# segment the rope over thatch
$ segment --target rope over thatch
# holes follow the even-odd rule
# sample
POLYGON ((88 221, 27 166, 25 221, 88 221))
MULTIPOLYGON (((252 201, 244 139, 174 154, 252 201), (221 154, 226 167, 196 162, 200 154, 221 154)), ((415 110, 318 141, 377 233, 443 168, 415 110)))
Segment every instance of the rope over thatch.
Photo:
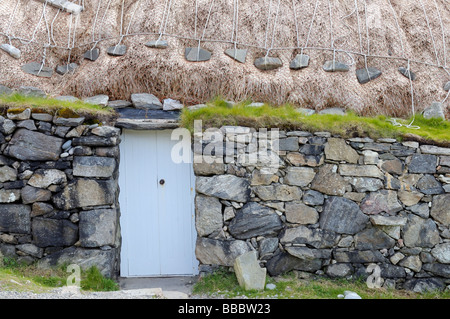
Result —
POLYGON ((444 101, 449 119, 448 94, 443 87, 450 79, 449 31, 450 9, 446 0, 282 0, 91 0, 71 0, 75 3, 85 8, 77 17, 37 0, 3 0, 0 4, 0 42, 12 45, 21 51, 20 59, 16 59, 4 52, 0 52, 0 84, 15 87, 26 85, 38 86, 55 95, 74 95, 80 98, 97 94, 106 94, 115 99, 128 99, 132 92, 150 92, 162 98, 169 97, 179 99, 188 104, 205 101, 217 95, 233 100, 249 99, 277 104, 288 102, 318 110, 334 106, 343 106, 365 114, 384 114, 398 117, 412 114, 411 102, 419 112, 435 101, 444 101), (74 71, 61 76, 55 72, 49 79, 22 73, 21 66, 31 62, 44 62, 45 66, 53 68, 73 62, 80 66, 74 71), (184 56, 186 48, 200 47, 212 53, 211 59, 204 62, 188 62, 184 56), (255 59, 268 56, 279 58, 284 65, 274 70, 262 71, 253 66, 255 59), (355 70, 368 67, 380 70, 383 74, 364 84, 358 83, 355 70), (347 64, 350 71, 328 73, 323 70, 324 63, 331 60, 347 64), (299 54, 309 55, 309 67, 296 70, 289 69, 290 62, 299 54), (223 53, 230 49, 247 49, 244 64, 223 53), (106 49, 120 44, 127 47, 126 54, 119 56, 109 56, 106 49), (83 54, 94 47, 100 49, 100 55, 95 62, 84 59, 83 54), (165 49, 148 47, 144 44, 158 40, 168 41, 165 49), (417 78, 413 81, 401 74, 398 69, 409 68, 417 78))

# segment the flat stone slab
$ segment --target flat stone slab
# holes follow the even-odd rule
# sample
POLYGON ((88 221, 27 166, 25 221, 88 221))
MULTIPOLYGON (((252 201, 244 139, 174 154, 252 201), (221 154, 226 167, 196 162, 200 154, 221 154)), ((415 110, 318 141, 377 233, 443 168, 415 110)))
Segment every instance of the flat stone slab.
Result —
POLYGON ((16 59, 19 59, 21 55, 21 51, 17 48, 9 44, 1 44, 0 46, 0 50, 1 49, 6 52, 12 57, 16 59))
POLYGON ((356 71, 356 75, 359 83, 362 84, 368 83, 370 81, 379 77, 382 73, 381 71, 376 68, 372 67, 368 67, 370 68, 365 68, 357 69, 356 71))
POLYGON ((134 107, 140 109, 151 109, 155 110, 162 109, 163 105, 160 101, 155 95, 148 93, 134 93, 132 94, 131 95, 131 100, 132 102, 134 107))
POLYGON ((326 61, 323 66, 324 71, 329 72, 345 72, 349 71, 349 66, 346 64, 341 62, 330 60, 328 61, 326 61))
POLYGON ((289 67, 293 70, 297 70, 302 69, 308 67, 310 58, 308 55, 302 54, 297 54, 295 58, 291 61, 289 67))
POLYGON ((36 62, 31 62, 27 64, 26 64, 21 67, 24 72, 41 77, 51 77, 53 74, 53 70, 49 67, 44 66, 40 63, 36 62))
POLYGON ((152 40, 154 41, 150 41, 146 43, 145 42, 145 46, 152 48, 164 49, 168 47, 168 41, 164 40, 152 40))
POLYGON ((246 49, 227 49, 226 51, 225 49, 225 54, 235 60, 241 63, 245 63, 248 50, 246 49))
POLYGON ((210 60, 211 56, 211 52, 208 51, 202 48, 196 47, 189 47, 185 49, 185 59, 191 62, 201 62, 210 60))
POLYGON ((260 57, 262 58, 257 58, 254 62, 255 67, 261 70, 273 70, 278 68, 282 66, 282 60, 276 57, 260 57))
POLYGON ((113 56, 122 56, 126 54, 127 50, 127 46, 125 45, 114 45, 116 46, 112 46, 107 49, 107 54, 113 56))
POLYGON ((116 110, 119 114, 119 118, 124 119, 156 119, 175 120, 179 121, 180 114, 179 110, 168 111, 148 109, 138 109, 127 107, 123 108, 117 109, 116 110))
POLYGON ((94 48, 94 49, 89 50, 84 53, 84 58, 89 60, 92 61, 96 61, 98 58, 100 54, 100 50, 98 48, 94 48))

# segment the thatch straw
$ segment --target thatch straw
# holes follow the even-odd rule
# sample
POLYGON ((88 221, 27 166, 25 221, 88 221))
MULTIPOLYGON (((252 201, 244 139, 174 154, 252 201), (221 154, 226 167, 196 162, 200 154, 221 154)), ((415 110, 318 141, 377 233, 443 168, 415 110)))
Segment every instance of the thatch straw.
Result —
MULTIPOLYGON (((62 76, 55 74, 50 80, 22 73, 20 66, 31 61, 41 61, 48 36, 46 25, 53 28, 50 46, 46 51, 46 65, 55 67, 68 61, 69 28, 73 31, 74 22, 67 13, 61 12, 55 17, 57 10, 48 6, 32 43, 27 45, 16 39, 11 42, 22 51, 22 58, 18 61, 0 51, 0 84, 16 87, 23 85, 38 86, 55 95, 71 94, 81 98, 97 94, 108 94, 113 99, 127 99, 134 92, 150 92, 162 98, 169 97, 181 100, 187 104, 202 102, 219 95, 231 100, 249 99, 277 104, 290 103, 319 110, 333 106, 341 106, 366 114, 385 114, 391 116, 408 116, 412 113, 410 82, 397 71, 398 67, 407 65, 407 60, 398 59, 403 57, 411 60, 411 68, 418 77, 413 83, 415 108, 417 113, 435 101, 442 101, 446 96, 443 86, 449 79, 450 65, 449 42, 450 8, 445 0, 376 0, 370 1, 356 0, 214 0, 210 16, 211 0, 168 0, 126 0, 121 20, 122 0, 83 1, 85 8, 81 15, 70 60, 81 65, 75 73, 62 76), (236 2, 239 9, 237 47, 249 50, 245 64, 238 63, 222 52, 235 46, 231 43, 236 2), (368 54, 367 64, 382 70, 382 76, 364 85, 357 82, 354 70, 365 66, 364 56, 356 53, 368 54), (213 53, 211 60, 206 62, 187 62, 184 57, 184 47, 195 47, 204 34, 201 46, 213 53), (253 66, 254 59, 265 55, 273 43, 273 48, 268 55, 280 57, 284 66, 274 71, 260 71, 253 66), (337 50, 336 59, 348 63, 355 62, 346 73, 327 73, 322 70, 322 63, 333 58, 332 39, 337 50), (303 50, 310 56, 309 68, 295 71, 289 69, 289 62, 305 44, 308 37, 308 47, 319 48, 303 50), (128 46, 127 55, 120 57, 111 57, 106 54, 107 48, 118 43, 129 27, 129 34, 120 42, 128 46), (93 40, 102 40, 95 45, 101 49, 100 59, 94 62, 82 59, 83 52, 93 46, 93 40), (145 46, 146 42, 157 39, 163 25, 166 33, 161 37, 169 42, 168 49, 152 49, 145 46), (166 6, 170 1, 171 7, 167 22, 162 20, 166 6), (349 56, 339 50, 353 52, 349 56), (311 24, 316 3, 315 19, 311 24)), ((3 0, 0 4, 0 42, 7 42, 4 32, 29 41, 42 14, 43 3, 32 0, 21 0, 15 16, 10 19, 17 0, 3 0)), ((449 97, 445 102, 449 115, 449 97)))

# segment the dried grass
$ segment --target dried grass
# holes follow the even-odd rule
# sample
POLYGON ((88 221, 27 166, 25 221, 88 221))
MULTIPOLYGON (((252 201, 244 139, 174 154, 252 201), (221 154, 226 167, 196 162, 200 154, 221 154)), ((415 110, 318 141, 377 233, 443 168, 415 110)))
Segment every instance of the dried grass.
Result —
MULTIPOLYGON (((81 17, 81 25, 77 28, 76 47, 71 53, 71 61, 81 64, 75 73, 62 76, 55 74, 50 80, 22 73, 20 66, 31 61, 42 61, 43 46, 47 41, 47 32, 43 21, 35 34, 36 43, 24 45, 17 40, 12 42, 22 50, 22 57, 18 62, 0 51, 0 84, 16 87, 23 85, 39 86, 54 95, 74 95, 81 98, 97 94, 107 94, 113 99, 128 99, 134 92, 150 92, 161 98, 169 97, 179 99, 188 104, 204 102, 218 95, 236 101, 248 99, 279 105, 286 102, 319 110, 334 106, 345 107, 363 115, 380 114, 405 117, 411 115, 411 97, 409 80, 398 73, 397 68, 406 65, 406 61, 392 59, 368 58, 368 65, 376 67, 383 71, 382 77, 361 86, 356 80, 355 69, 364 66, 364 58, 353 54, 355 63, 347 73, 327 73, 322 70, 322 64, 333 56, 331 51, 313 50, 304 51, 311 57, 309 68, 298 71, 289 70, 289 62, 300 50, 274 50, 269 54, 282 58, 283 66, 278 70, 261 72, 253 66, 254 59, 267 53, 258 46, 270 45, 274 34, 273 47, 297 47, 297 37, 291 1, 282 1, 275 31, 273 30, 277 1, 264 0, 240 1, 238 39, 240 48, 249 48, 246 64, 241 64, 224 55, 223 50, 233 47, 231 43, 203 42, 201 46, 213 52, 212 58, 209 62, 191 63, 184 60, 184 48, 197 45, 198 41, 166 36, 170 48, 163 50, 151 49, 144 46, 147 41, 157 39, 158 35, 138 35, 126 37, 121 42, 129 47, 124 57, 111 57, 106 54, 106 48, 119 42, 121 0, 112 0, 104 20, 102 20, 108 1, 102 1, 95 27, 95 39, 102 38, 107 39, 96 44, 101 50, 100 58, 93 63, 82 58, 83 52, 92 46, 92 32, 95 14, 100 0, 85 1, 86 8, 81 17), (267 24, 268 3, 272 3, 271 23, 267 24)), ((415 60, 435 64, 437 58, 420 2, 403 0, 391 1, 399 21, 399 33, 388 0, 375 0, 367 3, 367 18, 369 29, 369 49, 366 38, 364 1, 358 0, 362 52, 383 56, 402 56, 402 42, 405 56, 415 60)), ((331 30, 328 1, 319 1, 317 14, 310 33, 308 46, 330 48, 332 29, 335 48, 356 52, 361 50, 358 31, 358 21, 355 13, 343 19, 354 10, 354 0, 331 0, 333 17, 331 30)), ((446 95, 442 85, 449 80, 449 76, 443 69, 415 63, 410 64, 418 79, 413 83, 416 111, 420 112, 433 101, 442 101, 446 95)), ((130 26, 130 33, 158 33, 166 1, 134 0, 126 2, 122 32, 125 32, 136 5, 140 5, 130 26)), ((439 61, 442 65, 450 48, 449 38, 450 10, 445 0, 436 0, 444 28, 446 53, 443 46, 441 26, 434 2, 422 0, 427 12, 439 61)), ((233 0, 215 0, 204 39, 231 40, 233 16, 233 0)), ((174 1, 167 24, 166 34, 195 38, 195 1, 174 1)), ((29 39, 42 13, 42 3, 31 0, 22 0, 10 30, 16 36, 29 39)), ((68 53, 67 47, 70 16, 60 12, 53 26, 53 38, 60 47, 47 50, 46 64, 54 67, 67 61, 68 53)), ((300 46, 305 44, 316 0, 299 1, 295 0, 300 46)), ((16 0, 3 0, 0 4, 0 32, 6 32, 16 0)), ((197 26, 197 37, 202 36, 211 1, 199 0, 197 26)), ((47 20, 50 25, 57 11, 48 7, 47 20)), ((351 63, 349 56, 339 52, 336 59, 351 63)), ((448 118, 450 114, 448 98, 446 104, 448 118)))

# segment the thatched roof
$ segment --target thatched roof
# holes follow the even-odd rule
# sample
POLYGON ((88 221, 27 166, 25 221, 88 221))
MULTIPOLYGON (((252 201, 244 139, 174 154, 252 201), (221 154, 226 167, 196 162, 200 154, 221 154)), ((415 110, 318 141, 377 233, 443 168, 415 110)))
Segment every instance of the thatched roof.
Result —
MULTIPOLYGON (((7 35, 12 37, 11 44, 21 49, 21 59, 15 59, 0 50, 0 84, 15 87, 26 85, 37 86, 54 95, 74 95, 81 98, 98 94, 107 94, 113 99, 128 99, 131 93, 150 92, 161 98, 168 97, 181 100, 187 104, 199 103, 218 95, 230 100, 249 99, 277 104, 288 102, 317 109, 340 105, 367 114, 386 114, 392 116, 406 116, 411 114, 411 81, 399 73, 397 68, 409 66, 418 78, 412 82, 415 110, 420 111, 435 101, 443 101, 448 94, 442 87, 450 78, 450 7, 447 0, 177 0, 71 0, 85 6, 78 18, 37 0, 2 0, 0 4, 0 43, 8 43, 7 35), (42 61, 45 52, 45 65, 53 68, 67 63, 70 51, 70 61, 80 64, 76 71, 62 76, 55 73, 49 79, 23 73, 20 66, 33 61, 42 61), (188 62, 184 55, 186 47, 198 47, 198 38, 202 40, 199 46, 213 53, 211 59, 205 62, 188 62), (261 71, 253 65, 255 59, 266 55, 270 47, 268 55, 280 58, 284 65, 276 70, 261 71), (382 71, 382 76, 365 84, 358 83, 355 73, 356 69, 365 67, 365 63, 382 71), (348 72, 326 72, 321 68, 326 60, 332 60, 334 55, 336 60, 351 65, 348 72), (291 71, 288 63, 307 46, 302 52, 310 56, 309 68, 291 71), (235 42, 238 49, 248 49, 245 63, 239 63, 223 53, 227 49, 234 48, 235 42), (115 57, 106 54, 107 48, 120 42, 128 47, 125 56, 115 57), (168 41, 167 49, 155 49, 144 46, 147 41, 158 39, 162 32, 161 38, 168 41), (95 45, 100 51, 100 57, 94 62, 83 59, 83 53, 95 45)), ((450 98, 444 100, 448 119, 450 98)))

